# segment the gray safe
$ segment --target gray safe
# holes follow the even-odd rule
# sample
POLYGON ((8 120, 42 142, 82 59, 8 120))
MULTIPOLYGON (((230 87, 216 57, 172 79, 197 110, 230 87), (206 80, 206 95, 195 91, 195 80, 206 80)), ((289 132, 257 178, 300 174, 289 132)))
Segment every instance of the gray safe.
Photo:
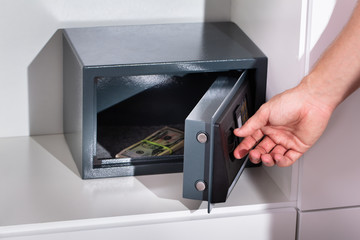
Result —
MULTIPOLYGON (((71 28, 63 30, 64 122, 64 131, 66 140, 83 179, 136 175, 184 172, 183 196, 187 198, 206 200, 210 203, 224 202, 247 164, 247 158, 239 160, 233 158, 232 151, 241 140, 234 136, 232 131, 256 111, 265 100, 267 59, 261 51, 233 22, 216 22, 214 23, 192 23, 128 26, 93 27, 89 28, 71 28), (134 155, 115 157, 122 150, 144 139, 155 132, 167 127, 184 133, 184 147, 174 150, 172 154, 157 156, 134 155)), ((166 151, 164 146, 150 145, 157 151, 166 151)))

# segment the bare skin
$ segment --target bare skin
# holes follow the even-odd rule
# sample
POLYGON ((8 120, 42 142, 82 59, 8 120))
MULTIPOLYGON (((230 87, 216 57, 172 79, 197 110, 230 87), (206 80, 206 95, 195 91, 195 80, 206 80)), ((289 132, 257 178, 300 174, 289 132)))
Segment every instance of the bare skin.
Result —
POLYGON ((360 87, 360 4, 357 4, 349 21, 339 36, 325 52, 313 69, 300 83, 299 85, 275 96, 266 103, 240 128, 234 130, 234 134, 245 138, 234 151, 234 155, 237 159, 244 157, 248 152, 250 160, 254 163, 262 163, 267 166, 272 166, 277 165, 281 167, 286 167, 291 165, 305 153, 309 148, 313 146, 325 130, 329 120, 334 110, 343 100, 360 87), (253 150, 252 148, 259 142, 259 143, 253 150))

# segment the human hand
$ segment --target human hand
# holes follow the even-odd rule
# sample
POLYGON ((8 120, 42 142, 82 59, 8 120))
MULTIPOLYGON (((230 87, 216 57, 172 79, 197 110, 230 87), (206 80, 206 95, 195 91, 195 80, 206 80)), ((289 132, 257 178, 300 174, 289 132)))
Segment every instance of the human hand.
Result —
POLYGON ((243 157, 248 153, 251 161, 256 164, 261 162, 266 166, 270 166, 277 165, 281 167, 290 166, 306 152, 318 139, 324 131, 327 125, 334 108, 328 105, 309 92, 305 85, 301 84, 294 88, 275 96, 266 103, 240 128, 234 130, 234 134, 239 137, 244 137, 243 141, 240 143, 234 151, 235 158, 239 159, 243 157), (251 149, 259 142, 259 143, 252 151, 251 149))

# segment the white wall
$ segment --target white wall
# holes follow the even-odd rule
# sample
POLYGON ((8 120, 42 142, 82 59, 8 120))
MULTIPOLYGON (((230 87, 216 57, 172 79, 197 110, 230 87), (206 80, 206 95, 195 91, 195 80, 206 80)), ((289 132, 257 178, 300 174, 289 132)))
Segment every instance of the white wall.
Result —
MULTIPOLYGON (((325 132, 313 148, 307 152, 301 162, 301 169, 299 194, 299 209, 303 211, 309 210, 356 206, 360 206, 360 193, 359 189, 360 181, 360 158, 357 150, 359 149, 360 121, 360 113, 359 109, 360 97, 360 90, 358 90, 342 103, 335 111, 331 118, 328 126, 325 132)), ((348 19, 357 0, 311 0, 309 8, 310 12, 309 39, 309 67, 313 66, 321 54, 337 35, 348 20, 348 19)))
POLYGON ((360 222, 360 207, 353 208, 335 209, 324 211, 313 211, 301 213, 299 214, 299 218, 298 236, 297 240, 337 240, 341 239, 352 240, 358 240, 360 235, 359 220, 360 222))
MULTIPOLYGON (((268 99, 281 92, 298 84, 304 75, 305 69, 306 18, 307 8, 307 0, 292 0, 294 1, 282 0, 265 1, 259 0, 233 0, 231 10, 231 20, 238 24, 244 31, 262 50, 268 58, 267 98, 268 99)), ((270 168, 265 167, 266 170, 284 193, 290 200, 296 200, 297 190, 298 162, 291 167, 285 168, 280 168, 276 167, 270 168)))
POLYGON ((161 0, 73 0, 69 1, 63 0, 52 1, 42 0, 0 0, 0 27, 1 31, 0 44, 0 137, 60 133, 62 132, 62 108, 61 37, 57 29, 68 27, 91 26, 125 24, 143 24, 181 22, 221 21, 230 20, 230 0, 175 0, 171 1, 161 0))
POLYGON ((304 63, 306 15, 306 1, 300 0, 291 1, 283 0, 264 1, 260 0, 232 0, 232 7, 231 20, 238 24, 261 49, 267 55, 269 63, 268 72, 267 97, 268 99, 281 92, 296 85, 300 81, 304 74, 304 63))

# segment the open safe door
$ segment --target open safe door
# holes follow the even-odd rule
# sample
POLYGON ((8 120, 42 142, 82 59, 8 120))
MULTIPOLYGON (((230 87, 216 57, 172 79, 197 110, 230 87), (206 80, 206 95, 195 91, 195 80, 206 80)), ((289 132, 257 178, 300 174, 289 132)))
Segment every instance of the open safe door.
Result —
POLYGON ((239 127, 247 120, 253 109, 253 96, 248 78, 250 73, 246 70, 241 74, 240 78, 225 76, 218 77, 188 116, 185 121, 184 169, 183 188, 183 197, 188 198, 208 201, 209 205, 208 210, 210 212, 212 203, 225 202, 227 198, 243 171, 249 158, 235 159, 233 155, 234 148, 242 141, 233 134, 233 130, 239 127))

